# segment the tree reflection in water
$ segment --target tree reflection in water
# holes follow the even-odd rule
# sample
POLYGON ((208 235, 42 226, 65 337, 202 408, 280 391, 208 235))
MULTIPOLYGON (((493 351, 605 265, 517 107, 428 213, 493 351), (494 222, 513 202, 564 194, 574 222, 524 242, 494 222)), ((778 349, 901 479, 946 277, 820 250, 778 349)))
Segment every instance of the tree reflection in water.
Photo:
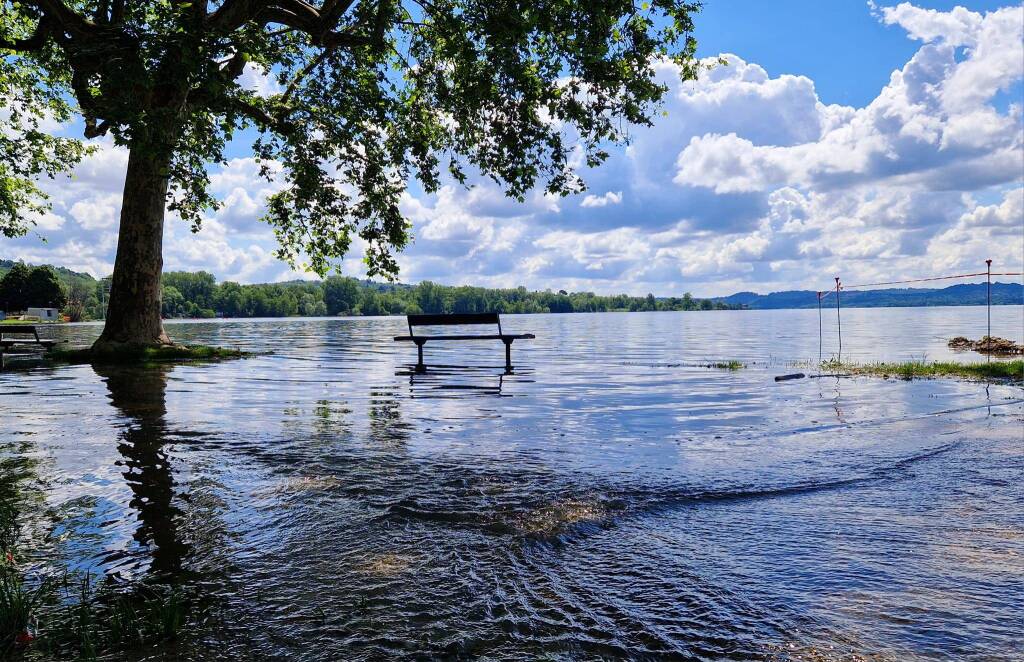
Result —
POLYGON ((107 366, 94 366, 95 372, 106 382, 111 403, 126 419, 118 445, 126 470, 123 475, 133 494, 129 506, 136 511, 139 524, 133 538, 149 554, 151 575, 162 578, 179 576, 190 549, 178 533, 182 512, 175 504, 175 484, 170 462, 164 447, 166 442, 166 387, 170 366, 135 367, 107 366))

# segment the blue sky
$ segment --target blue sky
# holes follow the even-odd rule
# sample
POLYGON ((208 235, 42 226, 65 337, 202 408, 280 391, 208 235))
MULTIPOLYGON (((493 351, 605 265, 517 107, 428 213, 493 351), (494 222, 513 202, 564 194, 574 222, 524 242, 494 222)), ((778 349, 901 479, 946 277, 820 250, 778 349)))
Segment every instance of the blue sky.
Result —
MULTIPOLYGON (((872 14, 863 0, 777 0, 769 2, 754 0, 707 0, 697 22, 698 53, 705 57, 723 52, 733 52, 764 67, 771 76, 787 73, 806 76, 815 81, 822 102, 862 106, 871 101, 888 81, 890 73, 904 64, 919 47, 899 27, 882 25, 872 14)), ((993 11, 1009 3, 994 1, 964 2, 946 1, 923 1, 914 3, 917 7, 947 11, 959 5, 975 11, 993 11)))
MULTIPOLYGON (((402 205, 417 239, 401 258, 401 280, 611 292, 716 295, 741 290, 817 289, 839 273, 846 281, 883 280, 973 271, 989 257, 1000 270, 1020 271, 1024 260, 1024 97, 1024 6, 997 2, 913 2, 708 0, 696 21, 700 57, 724 57, 730 64, 711 68, 697 82, 680 84, 670 65, 659 65, 659 75, 670 88, 663 117, 651 128, 636 128, 630 147, 617 149, 600 169, 583 172, 590 188, 585 194, 556 201, 536 192, 523 203, 515 203, 479 177, 469 191, 449 181, 433 196, 412 185, 402 205)), ((170 218, 165 236, 165 266, 170 269, 206 269, 222 280, 256 282, 311 277, 273 259, 273 232, 259 221, 264 199, 277 185, 260 180, 246 150, 233 148, 228 165, 211 168, 212 188, 225 204, 194 236, 181 221, 170 218)), ((17 240, 0 240, 0 256, 55 263, 101 275, 111 271, 125 153, 100 141, 98 154, 81 165, 72 181, 49 184, 54 211, 38 220, 38 234, 17 240)), ((245 83, 265 93, 273 93, 274 83, 251 69, 245 83)), ((341 267, 348 274, 361 275, 359 245, 341 267)))

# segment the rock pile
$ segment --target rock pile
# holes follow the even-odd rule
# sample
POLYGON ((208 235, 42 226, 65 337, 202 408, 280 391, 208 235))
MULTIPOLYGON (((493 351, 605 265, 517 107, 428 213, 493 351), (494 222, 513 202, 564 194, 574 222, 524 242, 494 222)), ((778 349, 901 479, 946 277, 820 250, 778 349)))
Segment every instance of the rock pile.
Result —
POLYGON ((1024 345, 1020 345, 1011 340, 1005 338, 984 336, 978 340, 974 341, 962 336, 952 338, 948 343, 948 346, 953 349, 964 350, 971 350, 982 353, 987 353, 1003 355, 1019 355, 1024 354, 1024 345))

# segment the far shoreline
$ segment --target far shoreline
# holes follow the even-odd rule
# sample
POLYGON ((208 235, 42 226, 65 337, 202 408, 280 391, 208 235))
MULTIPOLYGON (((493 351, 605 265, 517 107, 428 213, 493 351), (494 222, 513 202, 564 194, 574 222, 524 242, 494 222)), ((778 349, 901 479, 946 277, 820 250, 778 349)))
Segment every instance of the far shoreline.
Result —
MULTIPOLYGON (((284 316, 278 317, 218 317, 166 318, 162 320, 165 324, 188 323, 213 323, 233 321, 279 321, 283 320, 298 321, 358 320, 379 319, 404 319, 405 313, 389 315, 284 316)), ((588 311, 525 313, 500 313, 504 316, 531 316, 629 314, 638 314, 653 315, 658 314, 759 313, 786 311, 798 311, 815 312, 817 308, 744 308, 725 310, 691 310, 637 311, 622 310, 618 311, 588 311)), ((841 306, 842 310, 864 310, 899 309, 908 310, 956 308, 986 308, 985 304, 955 304, 949 305, 895 306, 841 306)), ((104 319, 73 322, 64 322, 46 323, 45 326, 90 326, 103 325, 104 319)), ((993 308, 1024 307, 1023 303, 992 303, 993 308)), ((823 307, 825 311, 834 312, 835 306, 823 307)))

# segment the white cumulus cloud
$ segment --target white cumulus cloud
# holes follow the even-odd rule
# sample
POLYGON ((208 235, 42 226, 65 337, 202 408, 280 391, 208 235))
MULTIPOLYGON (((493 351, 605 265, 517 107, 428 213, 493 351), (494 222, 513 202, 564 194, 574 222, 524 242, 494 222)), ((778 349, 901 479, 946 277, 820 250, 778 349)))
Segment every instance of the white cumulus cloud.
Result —
POLYGON ((604 207, 608 205, 616 205, 622 203, 622 191, 615 192, 609 191, 600 196, 590 194, 586 195, 580 204, 581 207, 592 208, 604 207))

